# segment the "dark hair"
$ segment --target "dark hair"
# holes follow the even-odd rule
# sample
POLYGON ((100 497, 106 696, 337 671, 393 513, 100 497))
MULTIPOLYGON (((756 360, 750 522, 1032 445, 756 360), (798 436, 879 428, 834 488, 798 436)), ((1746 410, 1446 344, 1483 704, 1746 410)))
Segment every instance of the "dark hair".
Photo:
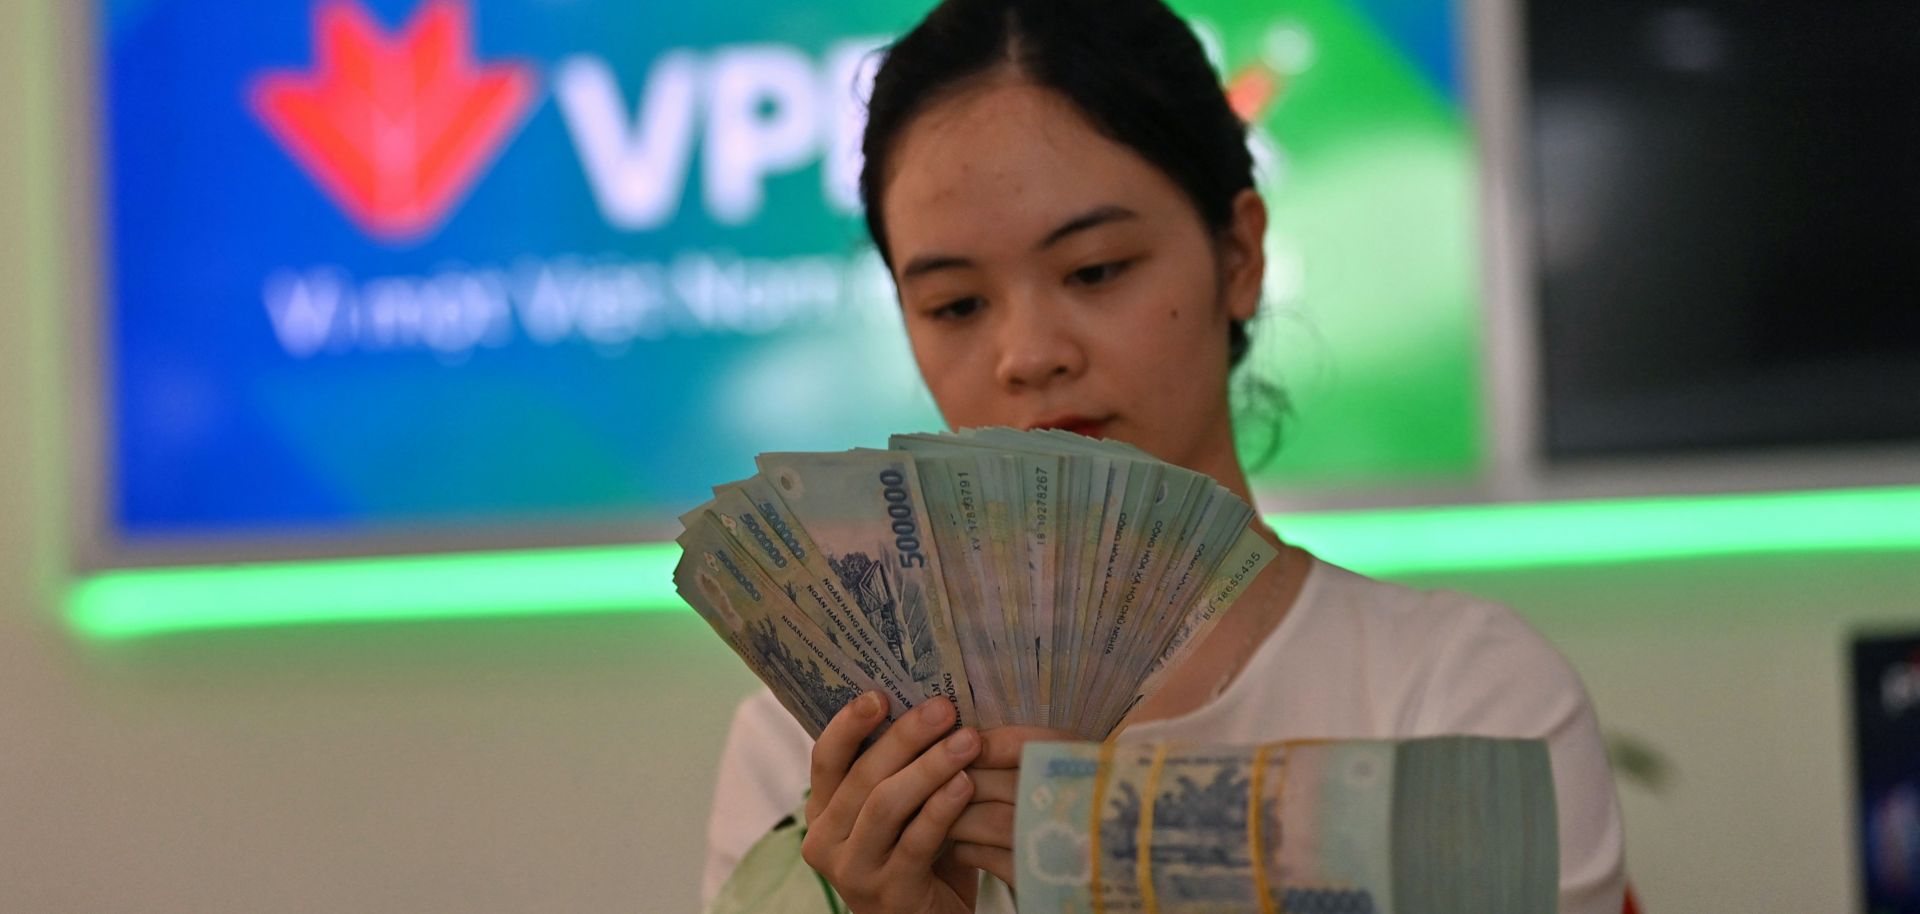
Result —
MULTIPOLYGON (((1232 225, 1234 198, 1254 185, 1253 159, 1247 145, 1247 127, 1233 109, 1195 34, 1160 0, 944 0, 889 50, 874 79, 863 145, 865 161, 859 184, 869 231, 884 261, 892 265, 881 204, 890 155, 905 127, 931 104, 975 79, 1005 68, 1068 98, 1100 132, 1137 153, 1170 177, 1196 207, 1205 225, 1217 233, 1232 225)), ((1235 320, 1229 329, 1229 366, 1238 367, 1250 351, 1250 337, 1244 322, 1235 320)), ((1269 407, 1285 413, 1284 394, 1255 380, 1269 407)))

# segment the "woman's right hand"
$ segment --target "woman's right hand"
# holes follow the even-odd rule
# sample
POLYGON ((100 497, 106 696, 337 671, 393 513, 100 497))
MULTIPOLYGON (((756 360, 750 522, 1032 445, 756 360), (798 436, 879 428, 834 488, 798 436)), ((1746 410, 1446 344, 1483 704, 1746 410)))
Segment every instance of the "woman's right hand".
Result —
POLYGON ((842 708, 816 741, 811 758, 811 792, 807 804, 808 829, 802 845, 802 858, 831 884, 855 914, 967 914, 974 910, 980 872, 945 853, 949 830, 968 806, 974 786, 963 770, 977 757, 982 742, 971 727, 947 734, 954 721, 953 707, 944 698, 927 701, 896 722, 862 754, 859 746, 884 718, 885 702, 878 693, 869 693, 842 708))

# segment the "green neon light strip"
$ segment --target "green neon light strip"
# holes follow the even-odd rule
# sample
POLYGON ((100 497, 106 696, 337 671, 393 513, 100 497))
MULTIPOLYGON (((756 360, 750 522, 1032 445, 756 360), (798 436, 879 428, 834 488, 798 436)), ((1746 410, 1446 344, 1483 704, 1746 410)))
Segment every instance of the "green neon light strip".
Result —
MULTIPOLYGON (((669 579, 679 550, 669 543, 634 546, 193 568, 125 570, 104 573, 78 583, 70 593, 69 622, 89 639, 116 639, 182 631, 307 624, 622 612, 684 611, 669 579)), ((1382 577, 1786 552, 1920 550, 1920 487, 1749 495, 1470 506, 1295 515, 1269 518, 1284 537, 1335 563, 1382 577)))
POLYGON ((686 610, 670 580, 680 549, 671 543, 639 546, 399 557, 255 565, 124 570, 104 573, 76 584, 69 596, 69 620, 76 631, 93 638, 118 638, 190 630, 349 622, 402 621, 614 612, 686 610))

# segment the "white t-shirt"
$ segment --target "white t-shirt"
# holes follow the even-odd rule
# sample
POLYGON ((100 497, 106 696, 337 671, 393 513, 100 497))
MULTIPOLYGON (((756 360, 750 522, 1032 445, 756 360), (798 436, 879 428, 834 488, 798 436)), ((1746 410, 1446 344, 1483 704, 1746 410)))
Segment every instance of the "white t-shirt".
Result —
MULTIPOLYGON (((1120 739, 1167 739, 1242 744, 1317 738, 1403 738, 1455 734, 1547 740, 1551 755, 1559 822, 1561 914, 1619 914, 1623 905, 1623 836, 1617 797, 1595 714, 1576 674, 1560 654, 1520 618, 1502 605, 1451 592, 1424 592, 1376 581, 1315 559, 1294 605, 1225 690, 1186 716, 1131 725, 1120 739)), ((710 900, 751 845, 799 805, 808 780, 811 739, 764 689, 738 707, 721 761, 711 819, 702 899, 710 900)), ((988 879, 978 911, 1009 914, 1014 910, 1004 886, 988 879)))

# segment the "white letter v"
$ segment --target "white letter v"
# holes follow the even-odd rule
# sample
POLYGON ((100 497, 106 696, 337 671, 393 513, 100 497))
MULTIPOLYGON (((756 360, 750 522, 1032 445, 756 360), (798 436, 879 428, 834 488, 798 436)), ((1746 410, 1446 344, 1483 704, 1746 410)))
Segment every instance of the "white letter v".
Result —
POLYGON ((693 138, 698 64, 690 52, 670 52, 656 61, 649 74, 640 110, 634 120, 637 130, 629 131, 625 107, 614 74, 603 59, 582 54, 563 61, 555 74, 557 101, 580 155, 592 189, 605 218, 618 229, 639 231, 657 228, 675 216, 683 197, 693 138))

